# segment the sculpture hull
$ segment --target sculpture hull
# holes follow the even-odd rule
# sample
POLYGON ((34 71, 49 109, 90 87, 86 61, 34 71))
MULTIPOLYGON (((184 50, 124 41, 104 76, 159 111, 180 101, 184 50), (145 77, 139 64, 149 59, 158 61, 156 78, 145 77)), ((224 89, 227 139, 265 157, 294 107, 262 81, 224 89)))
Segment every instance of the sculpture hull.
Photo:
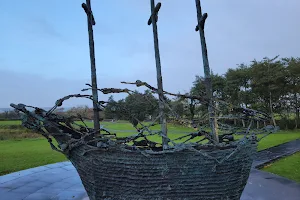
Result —
POLYGON ((221 149, 192 151, 188 150, 162 154, 154 154, 146 156, 138 152, 126 152, 113 149, 106 151, 90 151, 83 156, 83 153, 89 150, 89 146, 83 146, 73 149, 70 153, 69 158, 77 170, 85 188, 91 200, 109 199, 132 200, 151 200, 162 200, 166 199, 175 200, 224 199, 235 200, 239 199, 247 182, 251 168, 253 157, 256 151, 256 145, 249 142, 239 147, 232 155, 234 148, 219 150, 221 149), (227 159, 224 157, 231 155, 227 159), (225 159, 219 163, 223 158, 225 159))

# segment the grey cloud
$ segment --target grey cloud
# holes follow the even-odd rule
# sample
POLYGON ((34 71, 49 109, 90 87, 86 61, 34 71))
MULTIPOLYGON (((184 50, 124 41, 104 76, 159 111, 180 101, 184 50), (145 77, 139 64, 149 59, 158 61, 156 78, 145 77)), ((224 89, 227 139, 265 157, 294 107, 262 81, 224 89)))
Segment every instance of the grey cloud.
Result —
MULTIPOLYGON (((208 48, 208 53, 211 69, 216 73, 222 74, 226 72, 228 68, 235 68, 237 64, 244 63, 248 63, 254 59, 261 59, 266 56, 271 57, 278 55, 283 57, 288 56, 299 56, 300 48, 299 44, 300 26, 300 14, 298 10, 300 2, 295 0, 289 1, 285 3, 281 1, 242 1, 233 0, 229 1, 203 1, 202 6, 204 12, 208 12, 209 16, 206 25, 206 36, 208 48)), ((203 71, 202 56, 199 35, 194 29, 196 21, 196 16, 194 2, 187 1, 185 5, 180 1, 172 1, 173 7, 167 7, 167 5, 172 3, 166 1, 161 8, 159 22, 159 33, 161 58, 164 81, 164 87, 169 90, 174 92, 179 91, 183 92, 189 89, 196 75, 203 75, 203 71), (175 12, 175 7, 181 12, 175 12), (188 11, 193 12, 188 14, 188 11)), ((152 55, 144 66, 148 71, 140 70, 136 76, 145 77, 155 84, 155 65, 154 61, 153 50, 148 53, 152 55)), ((146 4, 139 3, 138 5, 143 9, 146 4)), ((146 38, 150 41, 152 38, 146 38)))
MULTIPOLYGON (((9 107, 10 103, 22 103, 34 106, 42 107, 46 107, 53 106, 56 100, 70 94, 79 94, 77 93, 89 94, 89 92, 81 92, 81 89, 86 88, 85 83, 89 83, 89 80, 79 80, 57 79, 48 79, 41 76, 4 70, 0 70, 0 91, 1 95, 0 102, 0 107, 5 108, 9 107)), ((104 76, 98 76, 99 80, 101 80, 101 84, 98 86, 102 88, 107 87, 121 87, 120 80, 112 80, 104 76)), ((92 105, 89 100, 81 99, 73 99, 65 102, 64 106, 67 107, 78 105, 92 105)), ((107 101, 108 95, 104 95, 100 94, 99 98, 107 101)), ((123 98, 125 95, 117 95, 116 98, 123 98)))
MULTIPOLYGON (((279 0, 275 1, 243 1, 232 0, 228 1, 206 1, 202 3, 203 11, 208 12, 209 16, 206 25, 206 37, 211 65, 214 70, 223 72, 229 67, 235 67, 237 63, 248 62, 255 58, 260 59, 266 55, 271 56, 279 54, 284 55, 296 56, 300 49, 296 41, 299 41, 298 35, 300 34, 300 14, 298 10, 300 3, 299 1, 293 0, 283 3, 279 0)), ((176 12, 162 6, 159 28, 162 31, 160 39, 162 60, 169 60, 168 62, 180 63, 191 62, 186 59, 191 59, 196 58, 194 65, 201 64, 201 53, 199 37, 198 33, 193 31, 196 19, 194 2, 185 2, 187 7, 180 9, 186 12, 189 10, 193 12, 188 15, 188 13, 176 12), (178 14, 183 18, 177 25, 178 32, 171 32, 166 33, 166 31, 173 27, 171 21, 164 21, 162 18, 168 15, 174 17, 174 23, 179 19, 178 14)), ((179 1, 171 1, 176 5, 179 10, 180 5, 179 1)), ((185 65, 184 67, 190 67, 185 65)))
MULTIPOLYGON (((224 74, 228 68, 235 68, 238 63, 248 63, 254 59, 261 59, 266 56, 271 57, 276 55, 287 56, 299 56, 300 48, 299 44, 300 26, 298 7, 300 7, 300 1, 296 0, 283 1, 279 0, 255 0, 251 1, 227 0, 225 1, 202 1, 203 11, 209 14, 206 25, 206 36, 208 48, 208 54, 211 68, 215 73, 224 74)), ((138 16, 136 19, 122 18, 125 12, 121 14, 119 18, 124 20, 124 24, 110 23, 113 28, 103 28, 109 32, 99 37, 95 37, 97 60, 98 80, 100 87, 116 87, 125 88, 119 81, 134 81, 138 79, 146 81, 155 86, 156 82, 156 76, 151 27, 147 26, 146 21, 150 12, 149 1, 129 0, 118 5, 133 5, 125 10, 138 16), (116 59, 109 62, 110 66, 102 65, 103 57, 109 54, 100 54, 100 49, 104 49, 101 40, 108 46, 104 51, 115 55, 116 59), (107 36, 111 32, 119 41, 118 46, 111 46, 107 36), (116 66, 122 58, 127 64, 126 66, 116 66), (130 36, 130 31, 126 28, 134 28, 135 33, 130 36)), ((199 36, 194 30, 196 23, 196 17, 194 1, 171 1, 163 0, 158 23, 164 89, 174 92, 183 92, 189 90, 196 75, 203 75, 202 57, 199 36)), ((23 100, 31 104, 45 106, 53 105, 56 99, 71 93, 76 93, 84 86, 85 80, 71 81, 61 79, 54 81, 40 77, 32 76, 0 71, 1 94, 5 94, 5 98, 0 98, 0 106, 8 105, 11 101, 18 102, 23 100), (38 99, 34 99, 36 94, 40 94, 38 99), (3 89, 2 85, 8 86, 3 89)), ((42 28, 54 37, 60 37, 58 33, 51 29, 51 23, 49 27, 42 28)), ((95 30, 95 36, 102 30, 101 20, 96 18, 97 24, 95 30)), ((82 41, 87 42, 86 35, 82 37, 82 41)), ((94 12, 101 12, 100 7, 98 11, 95 7, 94 12)), ((135 90, 133 86, 125 86, 135 90)), ((118 94, 118 98, 123 97, 118 94)), ((88 50, 87 46, 83 47, 88 50)))

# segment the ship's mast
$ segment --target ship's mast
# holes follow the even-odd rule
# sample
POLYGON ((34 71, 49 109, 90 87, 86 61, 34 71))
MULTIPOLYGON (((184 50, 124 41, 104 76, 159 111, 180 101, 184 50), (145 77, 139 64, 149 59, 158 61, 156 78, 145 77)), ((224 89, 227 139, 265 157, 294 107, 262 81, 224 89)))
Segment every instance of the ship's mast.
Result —
POLYGON ((201 44, 202 48, 202 54, 204 70, 205 84, 207 97, 209 101, 208 108, 209 117, 209 121, 211 129, 211 133, 214 140, 217 144, 219 142, 218 138, 217 123, 215 116, 214 101, 213 102, 212 85, 210 71, 209 63, 208 58, 206 42, 204 29, 206 18, 207 20, 207 13, 202 14, 201 5, 200 0, 195 0, 197 12, 197 16, 198 26, 197 24, 195 31, 199 31, 201 44))
POLYGON ((97 132, 101 131, 100 130, 100 123, 99 114, 98 99, 97 80, 96 72, 95 53, 94 43, 93 30, 93 25, 95 25, 95 22, 93 14, 91 9, 91 5, 90 0, 86 0, 86 3, 82 3, 82 6, 87 16, 88 31, 89 39, 89 49, 90 53, 91 71, 92 90, 93 102, 94 122, 94 130, 97 132))
POLYGON ((148 21, 148 25, 152 24, 153 30, 154 45, 155 55, 156 64, 157 78, 157 82, 159 101, 159 111, 161 127, 162 135, 163 135, 162 140, 164 150, 166 148, 168 144, 167 133, 167 124, 165 112, 164 113, 165 107, 164 103, 163 86, 161 69, 161 65, 159 49, 158 35, 157 26, 158 16, 158 12, 161 6, 161 5, 160 1, 155 7, 155 3, 154 0, 150 0, 151 8, 151 15, 148 21))

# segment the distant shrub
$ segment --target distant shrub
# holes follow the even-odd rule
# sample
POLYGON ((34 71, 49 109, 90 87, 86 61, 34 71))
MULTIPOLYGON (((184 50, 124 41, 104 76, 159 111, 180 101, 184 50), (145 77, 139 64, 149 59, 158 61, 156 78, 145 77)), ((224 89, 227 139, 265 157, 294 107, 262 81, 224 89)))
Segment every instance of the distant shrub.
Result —
POLYGON ((289 119, 283 118, 279 120, 276 120, 277 125, 279 126, 281 130, 292 130, 296 128, 296 126, 299 130, 300 126, 300 123, 298 122, 297 126, 296 124, 296 120, 294 119, 289 119))
POLYGON ((27 129, 20 125, 0 125, 0 140, 11 140, 20 139, 33 138, 37 138, 41 137, 41 135, 34 132, 28 129, 27 129))

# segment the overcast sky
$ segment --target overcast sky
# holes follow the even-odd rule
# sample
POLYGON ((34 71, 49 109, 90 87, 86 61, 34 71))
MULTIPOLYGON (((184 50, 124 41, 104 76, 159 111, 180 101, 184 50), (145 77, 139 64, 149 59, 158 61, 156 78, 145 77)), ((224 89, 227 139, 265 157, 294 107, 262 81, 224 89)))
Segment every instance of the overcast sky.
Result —
MULTIPOLYGON (((44 107, 52 106, 57 99, 66 95, 80 92, 90 80, 90 67, 86 16, 81 6, 82 0, 12 0, 1 1, 0 12, 0 107, 9 107, 10 103, 21 103, 44 107)), ((251 0, 246 1, 236 0, 201 0, 203 12, 208 12, 208 18, 206 24, 206 35, 210 67, 215 73, 222 74, 229 68, 235 68, 237 64, 248 63, 254 59, 261 59, 266 56, 271 57, 278 55, 282 57, 299 56, 300 48, 300 0, 251 0)), ((97 73, 99 87, 125 87, 119 81, 134 81, 138 79, 148 82, 156 86, 156 76, 152 34, 152 28, 146 24, 150 14, 150 0, 91 0, 96 24, 94 28, 97 73)), ((199 35, 194 29, 197 22, 195 0, 162 0, 162 6, 160 10, 158 26, 164 88, 171 92, 184 92, 189 90, 196 75, 203 75, 201 49, 199 35)), ((67 102, 65 106, 92 104, 86 101, 75 100, 67 102)), ((105 100, 108 96, 100 95, 101 99, 105 100)))

